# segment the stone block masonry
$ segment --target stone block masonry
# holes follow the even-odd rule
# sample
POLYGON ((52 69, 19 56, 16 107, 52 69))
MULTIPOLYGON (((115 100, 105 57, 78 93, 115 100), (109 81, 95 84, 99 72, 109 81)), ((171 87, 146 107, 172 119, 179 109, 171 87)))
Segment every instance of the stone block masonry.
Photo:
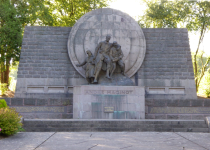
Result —
POLYGON ((70 27, 26 27, 25 30, 23 40, 19 66, 18 71, 18 77, 17 86, 16 90, 15 97, 30 98, 43 98, 68 97, 73 89, 72 85, 77 84, 85 83, 84 79, 77 72, 74 68, 68 56, 67 45, 68 35, 71 29, 70 27))
POLYGON ((139 79, 164 79, 162 80, 170 79, 174 80, 179 79, 186 79, 190 80, 194 79, 194 76, 192 62, 190 49, 187 29, 143 29, 144 34, 146 39, 147 47, 145 59, 143 65, 139 71, 138 73, 139 79))
POLYGON ((153 98, 158 97, 162 99, 197 99, 196 93, 193 68, 190 49, 189 42, 188 33, 187 29, 142 29, 144 33, 146 40, 146 53, 144 61, 141 67, 138 72, 138 82, 139 86, 146 86, 147 96, 153 98))
POLYGON ((69 60, 67 49, 67 43, 68 35, 71 29, 72 28, 62 27, 26 27, 25 30, 22 45, 22 47, 20 59, 20 63, 18 71, 18 78, 79 78, 79 74, 74 70, 74 68, 69 60))
MULTIPOLYGON (((67 98, 71 92, 73 94, 73 86, 78 85, 87 84, 86 80, 76 71, 71 62, 68 55, 67 44, 69 33, 72 27, 38 27, 26 27, 24 34, 18 72, 17 86, 15 96, 21 98, 51 98, 58 97, 67 98)), ((188 35, 187 29, 142 29, 146 39, 146 53, 144 61, 137 74, 132 77, 133 81, 137 82, 136 85, 141 86, 145 86, 146 90, 146 97, 151 98, 158 97, 162 99, 197 99, 196 94, 193 70, 188 35)))
MULTIPOLYGON (((113 120, 103 119, 96 120, 92 119, 68 119, 66 120, 62 119, 58 120, 50 119, 38 119, 34 120, 30 119, 25 119, 24 122, 24 129, 28 132, 204 132, 208 133, 209 131, 208 125, 206 124, 204 120, 160 120, 162 119, 156 120, 146 119, 138 120, 134 120, 128 119, 124 120, 114 119, 113 120)), ((141 137, 144 139, 145 141, 145 137, 141 137)), ((142 149, 142 146, 141 148, 138 149, 142 149)))
POLYGON ((18 113, 25 119, 72 119, 73 117, 73 99, 72 94, 68 97, 70 98, 55 98, 47 99, 27 98, 4 98, 6 101, 8 106, 12 108, 15 108, 18 113))
POLYGON ((208 117, 210 113, 210 99, 196 99, 198 100, 188 99, 184 100, 180 99, 175 99, 177 100, 170 99, 166 100, 155 98, 146 98, 145 100, 145 104, 146 114, 145 118, 150 119, 171 119, 190 120, 204 120, 206 116, 207 117, 208 117))

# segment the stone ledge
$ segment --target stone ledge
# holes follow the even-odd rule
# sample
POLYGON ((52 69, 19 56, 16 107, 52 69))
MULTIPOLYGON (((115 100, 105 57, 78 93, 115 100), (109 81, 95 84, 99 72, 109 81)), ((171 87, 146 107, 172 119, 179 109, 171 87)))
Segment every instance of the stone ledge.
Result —
POLYGON ((146 106, 157 107, 210 107, 210 99, 195 99, 197 100, 191 99, 184 99, 186 100, 179 99, 175 100, 171 99, 159 99, 149 98, 145 98, 145 102, 146 106))
POLYGON ((125 119, 121 120, 117 119, 24 119, 24 121, 30 121, 32 122, 41 121, 39 122, 43 121, 47 122, 51 121, 55 122, 53 121, 66 122, 85 122, 83 121, 90 122, 117 122, 115 121, 120 122, 143 122, 141 123, 145 122, 147 123, 151 122, 149 123, 160 122, 158 123, 163 122, 167 122, 176 123, 178 124, 186 122, 187 123, 191 122, 195 122, 196 124, 200 122, 201 123, 205 123, 205 121, 203 120, 173 120, 167 119, 169 120, 159 119, 155 119, 157 120, 151 119, 125 119))
POLYGON ((27 131, 36 132, 40 131, 44 132, 49 131, 65 132, 69 131, 73 132, 78 131, 116 131, 114 132, 121 131, 132 131, 130 132, 137 131, 139 132, 144 131, 150 131, 171 132, 179 131, 188 132, 209 132, 207 125, 203 119, 203 121, 195 120, 180 120, 176 121, 172 120, 134 120, 130 119, 122 120, 114 119, 116 120, 100 119, 96 119, 98 120, 92 119, 25 119, 24 122, 24 129, 27 131))
POLYGON ((180 120, 184 120, 188 119, 189 120, 193 120, 195 119, 200 120, 200 121, 205 119, 205 117, 209 114, 146 114, 145 117, 147 119, 151 119, 155 120, 162 119, 169 120, 167 119, 180 120))

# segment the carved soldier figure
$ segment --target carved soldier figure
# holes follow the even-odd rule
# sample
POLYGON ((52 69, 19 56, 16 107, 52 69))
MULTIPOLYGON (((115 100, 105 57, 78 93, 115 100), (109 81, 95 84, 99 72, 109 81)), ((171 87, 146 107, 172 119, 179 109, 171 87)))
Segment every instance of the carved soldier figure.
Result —
POLYGON ((112 48, 110 49, 110 53, 109 55, 112 61, 112 64, 113 68, 112 66, 111 77, 116 68, 116 63, 120 66, 121 72, 124 76, 125 75, 124 70, 125 72, 125 65, 122 59, 124 57, 123 53, 121 49, 121 47, 115 40, 112 45, 112 48))
POLYGON ((110 49, 112 45, 109 41, 110 41, 111 37, 112 36, 107 35, 106 38, 106 40, 99 43, 95 50, 94 58, 95 60, 95 76, 94 83, 97 83, 97 79, 100 72, 101 71, 103 62, 107 63, 106 64, 106 77, 109 78, 110 78, 111 61, 110 57, 109 56, 110 49))
POLYGON ((94 62, 93 58, 94 58, 90 50, 86 51, 86 52, 88 56, 89 57, 86 57, 85 61, 83 63, 75 65, 78 67, 84 66, 86 63, 86 79, 88 82, 89 83, 93 83, 94 78, 95 76, 94 75, 94 71, 95 65, 94 67, 94 62))

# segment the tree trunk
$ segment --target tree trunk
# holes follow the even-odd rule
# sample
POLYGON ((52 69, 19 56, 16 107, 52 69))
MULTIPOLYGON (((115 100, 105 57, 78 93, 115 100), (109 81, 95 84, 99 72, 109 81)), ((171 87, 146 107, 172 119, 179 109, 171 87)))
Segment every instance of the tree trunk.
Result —
POLYGON ((10 66, 10 62, 8 60, 6 64, 5 77, 5 84, 6 82, 9 87, 9 75, 10 69, 9 71, 10 66))
POLYGON ((200 46, 201 42, 202 43, 205 33, 206 29, 205 22, 203 22, 203 25, 201 31, 199 40, 197 49, 194 56, 194 68, 195 70, 194 71, 195 77, 196 91, 198 91, 199 83, 197 82, 199 81, 198 77, 199 79, 198 74, 197 60, 197 56, 200 46))
POLYGON ((11 61, 7 61, 5 66, 4 62, 3 64, 2 62, 1 65, 0 70, 1 68, 0 72, 1 70, 1 78, 0 82, 3 83, 4 83, 8 84, 9 87, 9 73, 10 71, 9 72, 10 63, 9 62, 11 61))

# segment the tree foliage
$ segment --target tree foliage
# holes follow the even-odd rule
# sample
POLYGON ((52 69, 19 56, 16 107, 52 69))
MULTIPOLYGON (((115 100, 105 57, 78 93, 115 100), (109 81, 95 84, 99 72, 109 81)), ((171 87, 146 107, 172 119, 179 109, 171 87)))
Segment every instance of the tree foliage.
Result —
POLYGON ((9 69, 11 62, 14 62, 19 60, 20 52, 22 41, 23 30, 25 25, 33 25, 37 24, 42 25, 52 25, 53 19, 50 14, 48 9, 44 4, 44 0, 0 0, 0 52, 1 56, 0 61, 1 83, 7 83, 8 85, 9 79, 9 69))
POLYGON ((112 0, 0 0, 0 56, 1 54, 0 63, 0 74, 1 78, 0 83, 4 83, 8 84, 9 80, 9 68, 11 63, 19 60, 20 53, 22 40, 23 30, 26 25, 31 26, 37 25, 38 26, 73 26, 78 19, 83 15, 88 12, 92 10, 108 6, 108 2, 112 0))
POLYGON ((14 5, 13 6, 9 0, 1 0, 0 3, 0 52, 1 56, 0 61, 1 67, 0 65, 1 73, 1 83, 8 83, 9 77, 9 68, 11 59, 18 60, 20 52, 20 48, 22 39, 22 26, 20 18, 18 18, 18 14, 14 5))
POLYGON ((147 7, 144 16, 140 17, 139 22, 140 26, 144 28, 177 28, 180 23, 184 22, 186 15, 190 13, 190 9, 189 6, 184 4, 185 3, 189 1, 185 0, 179 1, 177 0, 173 1, 159 0, 142 0, 146 3, 147 7))
POLYGON ((108 6, 108 2, 112 0, 52 0, 47 0, 46 2, 49 7, 51 13, 53 17, 53 26, 73 26, 78 19, 86 13, 99 8, 106 7, 108 6))
POLYGON ((202 43, 205 33, 209 30, 210 26, 210 1, 198 0, 200 1, 194 0, 195 1, 181 0, 168 1, 164 0, 143 0, 146 4, 147 5, 147 9, 142 17, 140 17, 139 21, 138 21, 141 27, 151 28, 171 28, 184 27, 188 29, 189 31, 193 31, 200 32, 200 35, 198 44, 196 52, 193 55, 193 62, 195 78, 196 87, 197 91, 203 77, 206 71, 210 70, 210 66, 208 64, 210 60, 210 56, 205 59, 203 57, 203 52, 201 52, 200 48, 200 44, 202 43), (202 55, 199 55, 199 56, 201 60, 201 68, 198 68, 197 60, 199 52, 202 55))

